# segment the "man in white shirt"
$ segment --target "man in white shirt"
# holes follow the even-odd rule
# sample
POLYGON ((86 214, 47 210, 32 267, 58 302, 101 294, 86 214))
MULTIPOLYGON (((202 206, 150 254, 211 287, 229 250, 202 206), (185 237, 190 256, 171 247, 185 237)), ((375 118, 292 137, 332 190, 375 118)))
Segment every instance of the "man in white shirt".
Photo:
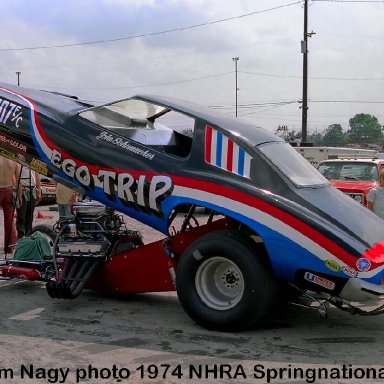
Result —
POLYGON ((71 208, 72 204, 76 203, 77 199, 77 193, 72 189, 60 183, 59 182, 56 186, 56 201, 58 205, 59 217, 59 218, 63 218, 65 217, 70 218, 74 216, 71 212, 71 208))
POLYGON ((20 207, 17 210, 17 218, 16 223, 17 235, 18 239, 19 239, 30 234, 32 229, 34 211, 35 207, 41 200, 41 194, 40 181, 39 174, 27 167, 23 166, 21 170, 20 185, 21 190, 22 188, 22 199, 20 207))
POLYGON ((384 219, 384 170, 381 170, 379 174, 379 185, 376 186, 372 188, 369 192, 367 197, 368 203, 368 208, 381 218, 384 219))

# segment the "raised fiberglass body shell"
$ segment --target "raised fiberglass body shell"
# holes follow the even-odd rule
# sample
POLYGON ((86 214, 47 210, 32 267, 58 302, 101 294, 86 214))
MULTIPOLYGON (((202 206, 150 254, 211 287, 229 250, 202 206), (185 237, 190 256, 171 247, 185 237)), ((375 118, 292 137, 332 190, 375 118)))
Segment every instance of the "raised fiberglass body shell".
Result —
MULTIPOLYGON (((167 234, 170 214, 179 205, 192 203, 212 209, 241 223, 262 239, 268 253, 275 277, 284 281, 308 283, 318 285, 320 289, 362 300, 368 291, 375 297, 382 295, 384 222, 369 211, 336 189, 290 146, 271 133, 240 120, 227 117, 205 108, 170 98, 142 96, 116 102, 116 107, 92 107, 74 99, 60 95, 0 84, 0 140, 1 154, 46 174, 52 173, 83 189, 87 195, 167 234), (160 112, 153 113, 148 120, 152 129, 156 120, 172 111, 192 120, 194 135, 182 138, 176 152, 166 150, 171 141, 159 139, 153 145, 148 138, 154 131, 143 125, 142 120, 119 115, 119 107, 125 106, 131 100, 160 112), (116 125, 129 124, 131 132, 128 136, 115 129, 116 125), (146 140, 137 139, 137 134, 143 136, 146 140)), ((159 137, 166 137, 170 131, 164 128, 159 137)))

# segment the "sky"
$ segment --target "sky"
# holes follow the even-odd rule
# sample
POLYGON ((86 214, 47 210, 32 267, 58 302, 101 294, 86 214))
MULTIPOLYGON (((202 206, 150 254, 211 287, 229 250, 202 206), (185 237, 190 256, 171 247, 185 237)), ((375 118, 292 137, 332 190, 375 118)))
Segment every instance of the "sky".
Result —
MULTIPOLYGON (((301 133, 301 105, 303 85, 303 55, 301 51, 304 29, 304 1, 290 0, 31 0, 1 0, 0 81, 35 88, 61 92, 77 96, 91 102, 104 103, 129 97, 138 94, 163 95, 191 101, 213 108, 232 116, 236 114, 236 78, 238 117, 274 132, 281 125, 301 133)), ((359 113, 372 114, 384 126, 384 0, 308 0, 308 32, 314 32, 308 40, 308 133, 323 133, 330 124, 340 124, 347 131, 349 119, 359 113)))

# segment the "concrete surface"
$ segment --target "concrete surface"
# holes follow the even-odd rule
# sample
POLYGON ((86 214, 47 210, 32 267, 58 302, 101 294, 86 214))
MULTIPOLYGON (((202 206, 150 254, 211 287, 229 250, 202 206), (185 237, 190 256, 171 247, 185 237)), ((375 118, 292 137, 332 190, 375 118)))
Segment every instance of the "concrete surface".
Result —
MULTIPOLYGON (((77 299, 70 301, 50 299, 41 283, 22 282, 9 280, 0 282, 1 308, 0 339, 0 384, 17 383, 179 383, 292 383, 379 383, 384 381, 384 317, 356 317, 331 308, 328 320, 322 320, 316 311, 288 305, 277 309, 276 314, 268 320, 262 328, 240 333, 224 333, 208 331, 198 326, 184 313, 174 293, 129 295, 121 297, 101 295, 87 290, 77 299), (315 375, 320 374, 334 376, 315 380, 315 375), (380 378, 372 379, 373 374, 381 374, 380 378), (367 368, 371 376, 367 379, 367 368), (197 376, 200 368, 201 378, 197 376)), ((146 228, 145 239, 157 239, 160 235, 146 228)), ((42 207, 36 210, 53 217, 57 213, 49 211, 49 207, 42 207)), ((36 223, 53 222, 55 217, 36 219, 36 223)))

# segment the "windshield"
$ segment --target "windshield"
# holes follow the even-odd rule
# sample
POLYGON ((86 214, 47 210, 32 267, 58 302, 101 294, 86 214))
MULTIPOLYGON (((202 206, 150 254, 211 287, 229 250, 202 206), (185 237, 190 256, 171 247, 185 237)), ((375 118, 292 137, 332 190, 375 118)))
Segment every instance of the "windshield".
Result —
POLYGON ((284 142, 273 142, 259 145, 258 149, 282 172, 297 186, 303 187, 310 186, 316 186, 328 184, 328 180, 321 175, 303 156, 293 149, 291 145, 284 142))
POLYGON ((89 120, 107 129, 116 130, 121 129, 126 130, 131 129, 142 128, 151 129, 153 124, 157 117, 164 115, 170 111, 169 109, 145 102, 140 100, 129 99, 102 106, 92 108, 79 114, 81 117, 89 120))
POLYGON ((327 179, 332 180, 349 180, 368 181, 372 182, 377 181, 378 177, 378 169, 377 164, 371 162, 337 161, 339 162, 326 162, 319 165, 318 169, 327 179))
POLYGON ((182 113, 169 108, 141 100, 135 99, 128 99, 110 104, 89 109, 79 114, 80 117, 98 125, 105 130, 96 138, 100 140, 105 140, 117 146, 128 145, 125 139, 145 145, 162 152, 181 157, 187 157, 191 151, 194 134, 195 119, 182 113))

